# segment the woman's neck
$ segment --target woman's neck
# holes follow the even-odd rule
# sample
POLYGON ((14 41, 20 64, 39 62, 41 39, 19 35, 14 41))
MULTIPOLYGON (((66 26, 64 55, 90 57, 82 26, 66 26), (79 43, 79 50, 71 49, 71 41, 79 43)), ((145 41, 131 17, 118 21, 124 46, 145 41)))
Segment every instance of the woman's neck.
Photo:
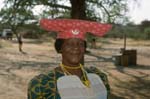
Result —
POLYGON ((63 65, 72 67, 79 66, 81 64, 79 63, 71 63, 63 61, 62 62, 63 65))
POLYGON ((76 64, 68 65, 61 63, 63 64, 59 64, 62 66, 60 66, 62 71, 65 73, 69 75, 77 75, 80 79, 81 77, 83 73, 82 74, 82 69, 80 68, 82 68, 79 63, 77 66, 76 64), (66 72, 67 72, 68 73, 66 73, 66 72))

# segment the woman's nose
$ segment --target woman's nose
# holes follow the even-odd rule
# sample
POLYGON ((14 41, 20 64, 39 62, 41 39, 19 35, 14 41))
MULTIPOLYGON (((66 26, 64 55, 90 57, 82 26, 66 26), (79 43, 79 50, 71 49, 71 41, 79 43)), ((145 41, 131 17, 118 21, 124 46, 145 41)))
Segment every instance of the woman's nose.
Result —
POLYGON ((75 50, 79 50, 80 46, 78 44, 74 44, 73 49, 75 50))

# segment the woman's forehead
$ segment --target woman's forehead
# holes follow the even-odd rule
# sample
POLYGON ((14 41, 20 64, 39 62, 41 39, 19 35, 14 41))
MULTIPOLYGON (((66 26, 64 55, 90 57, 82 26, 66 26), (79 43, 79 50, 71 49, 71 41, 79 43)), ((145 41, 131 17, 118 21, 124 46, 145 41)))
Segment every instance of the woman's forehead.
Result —
POLYGON ((66 39, 63 41, 68 42, 84 42, 84 40, 77 38, 68 38, 70 39, 66 39))

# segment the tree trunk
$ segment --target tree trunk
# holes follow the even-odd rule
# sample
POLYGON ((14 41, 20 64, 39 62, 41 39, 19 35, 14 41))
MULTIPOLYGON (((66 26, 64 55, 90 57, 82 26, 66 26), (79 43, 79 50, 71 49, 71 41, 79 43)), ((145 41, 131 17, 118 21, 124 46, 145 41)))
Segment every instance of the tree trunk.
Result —
POLYGON ((21 34, 19 35, 15 32, 14 32, 16 36, 18 43, 18 47, 20 52, 23 53, 22 47, 23 43, 21 34))
POLYGON ((71 6, 72 6, 71 11, 71 18, 74 19, 86 19, 86 12, 85 14, 86 9, 86 5, 85 0, 70 0, 71 6))
POLYGON ((19 50, 21 52, 23 52, 22 47, 23 43, 21 34, 20 36, 19 34, 18 38, 19 50))

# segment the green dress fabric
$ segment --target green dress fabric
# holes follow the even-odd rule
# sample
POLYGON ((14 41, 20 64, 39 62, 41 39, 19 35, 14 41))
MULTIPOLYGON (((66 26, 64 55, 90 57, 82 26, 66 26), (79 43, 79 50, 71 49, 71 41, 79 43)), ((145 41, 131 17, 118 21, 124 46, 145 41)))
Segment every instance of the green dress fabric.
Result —
MULTIPOLYGON (((57 87, 57 79, 60 77, 64 76, 64 73, 58 70, 53 70, 51 71, 47 74, 41 74, 33 78, 30 82, 28 86, 28 99, 61 99, 61 98, 58 92, 57 87)), ((102 72, 98 69, 94 67, 89 67, 91 68, 85 68, 86 72, 89 73, 94 73, 98 75, 99 75, 99 76, 102 80, 107 90, 109 96, 110 90, 110 88, 108 82, 107 76, 106 74, 102 72)), ((81 77, 81 81, 84 81, 85 80, 84 77, 81 77)))

